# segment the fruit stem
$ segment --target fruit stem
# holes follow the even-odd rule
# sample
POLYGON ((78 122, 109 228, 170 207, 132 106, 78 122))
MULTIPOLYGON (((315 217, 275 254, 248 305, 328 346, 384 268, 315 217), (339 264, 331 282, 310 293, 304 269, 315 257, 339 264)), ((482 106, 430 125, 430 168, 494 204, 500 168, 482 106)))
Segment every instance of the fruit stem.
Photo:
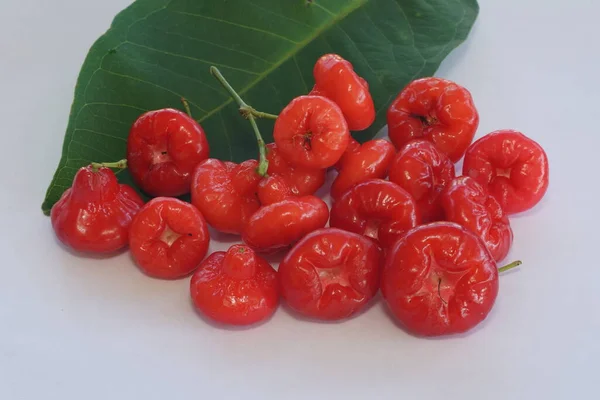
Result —
POLYGON ((266 146, 255 120, 256 116, 255 115, 256 111, 245 102, 231 86, 215 66, 210 66, 210 72, 221 84, 229 93, 239 106, 241 112, 249 121, 254 131, 259 149, 259 166, 257 171, 260 176, 265 176, 268 168, 268 161, 266 157, 266 146))
POLYGON ((272 119, 274 120, 278 118, 278 115, 268 113, 259 111, 250 106, 246 105, 247 106, 241 106, 240 108, 240 112, 247 120, 250 115, 254 116, 255 118, 272 119))
POLYGON ((92 162, 91 165, 93 170, 96 171, 100 168, 104 167, 106 168, 110 168, 123 169, 127 168, 127 159, 123 159, 116 162, 106 162, 100 163, 92 162))
POLYGON ((185 110, 189 117, 193 119, 190 107, 188 101, 184 98, 182 96, 181 101, 185 110))
POLYGON ((509 270, 517 267, 521 265, 523 261, 517 260, 498 269, 498 272, 501 273, 505 272, 509 270))
POLYGON ((261 135, 258 127, 256 123, 255 118, 251 116, 249 119, 251 125, 255 133, 259 150, 259 165, 257 171, 260 176, 266 176, 268 168, 268 161, 266 157, 266 145, 261 135))

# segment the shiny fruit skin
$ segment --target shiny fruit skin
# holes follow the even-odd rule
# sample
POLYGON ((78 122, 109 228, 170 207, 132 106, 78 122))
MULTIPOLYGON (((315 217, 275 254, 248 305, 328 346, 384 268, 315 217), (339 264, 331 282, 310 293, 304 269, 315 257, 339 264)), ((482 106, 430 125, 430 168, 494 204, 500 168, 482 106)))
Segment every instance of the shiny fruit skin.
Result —
POLYGON ((331 196, 334 200, 340 196, 354 185, 369 179, 378 178, 385 178, 388 173, 388 169, 395 155, 395 148, 391 143, 383 139, 377 139, 368 141, 351 151, 346 151, 339 163, 339 172, 332 185, 331 190, 331 196))
POLYGON ((405 144, 414 139, 422 138, 431 141, 455 163, 461 159, 473 139, 479 124, 479 115, 469 91, 463 87, 451 81, 433 77, 427 77, 412 81, 405 87, 391 104, 387 111, 388 133, 390 139, 397 149, 401 149, 405 144))
POLYGON ((497 297, 499 285, 497 265, 483 242, 477 235, 455 223, 445 222, 436 222, 416 227, 410 231, 387 252, 383 270, 381 286, 383 297, 392 314, 407 331, 418 336, 439 336, 463 333, 472 329, 484 320, 491 310, 497 297))
POLYGON ((185 113, 174 109, 162 109, 145 113, 136 120, 130 130, 127 143, 127 156, 128 168, 135 183, 139 187, 146 193, 152 196, 179 196, 189 193, 193 171, 197 164, 209 157, 209 145, 202 127, 185 113))
POLYGON ((187 276, 196 269, 208 251, 210 238, 207 225, 203 216, 192 204, 174 198, 162 197, 157 197, 146 204, 135 217, 129 233, 129 241, 131 253, 139 268, 149 276, 161 279, 177 279, 187 276))
POLYGON ((443 220, 444 214, 441 203, 441 196, 446 187, 451 183, 455 176, 455 167, 448 157, 430 142, 425 140, 415 140, 410 142, 401 149, 391 163, 389 174, 389 180, 397 184, 409 192, 417 202, 423 222, 430 222, 443 220))
POLYGON ((463 163, 463 175, 469 176, 485 187, 499 202, 506 213, 510 215, 526 211, 532 208, 539 203, 546 193, 549 185, 549 165, 548 158, 543 148, 536 142, 522 133, 514 130, 498 130, 484 136, 472 144, 468 150, 463 163))
POLYGON ((334 228, 323 228, 308 234, 292 248, 281 263, 278 272, 282 296, 290 307, 303 316, 315 319, 330 321, 348 318, 362 311, 378 291, 379 285, 380 270, 383 259, 381 250, 374 241, 360 235, 334 228))
POLYGON ((340 56, 336 54, 326 54, 318 59, 313 69, 313 74, 315 81, 315 85, 311 93, 327 97, 336 103, 342 111, 347 122, 349 129, 353 131, 359 131, 367 129, 374 122, 376 114, 374 105, 367 82, 356 73, 351 63, 340 56))
POLYGON ((203 261, 192 277, 190 284, 190 293, 195 307, 202 315, 215 322, 227 325, 242 326, 252 325, 268 319, 277 309, 279 302, 279 290, 276 272, 268 262, 256 254, 247 246, 237 244, 230 247, 227 252, 218 251, 213 253, 203 261))
POLYGON ((89 166, 80 168, 74 178, 72 186, 65 191, 57 203, 51 209, 51 221, 53 229, 58 239, 66 246, 75 251, 89 253, 112 253, 127 247, 129 228, 134 217, 144 205, 143 201, 133 188, 124 184, 119 184, 113 171, 108 168, 102 168, 96 169, 89 166))
POLYGON ((473 179, 465 176, 461 176, 452 181, 443 194, 441 200, 446 220, 457 223, 477 234, 484 242, 496 262, 503 260, 507 255, 513 242, 513 234, 508 217, 504 212, 498 201, 473 179))
POLYGON ((296 167, 315 169, 326 169, 338 162, 346 149, 350 140, 350 135, 346 121, 341 110, 333 101, 321 96, 307 96, 295 97, 281 112, 275 122, 273 137, 278 149, 283 157, 291 164, 296 167))
POLYGON ((273 174, 275 175, 269 175, 260 180, 257 190, 257 195, 261 205, 267 205, 279 202, 294 196, 285 178, 280 175, 273 174))
POLYGON ((248 160, 239 164, 213 159, 209 159, 196 166, 192 181, 192 203, 203 214, 210 226, 222 233, 241 234, 245 226, 252 215, 261 206, 257 194, 259 184, 262 178, 256 171, 259 163, 255 160, 248 160))
POLYGON ((279 175, 284 178, 293 195, 298 196, 312 195, 324 184, 326 177, 326 170, 315 168, 303 168, 294 166, 284 159, 277 147, 276 143, 270 143, 266 145, 267 151, 267 160, 269 161, 268 172, 269 175, 279 175))
POLYGON ((305 196, 301 197, 294 197, 261 207, 250 219, 242 235, 242 240, 256 251, 263 252, 271 252, 289 247, 309 233, 325 226, 329 218, 329 210, 325 202, 316 196, 305 196))
POLYGON ((394 183, 380 179, 371 179, 355 185, 334 202, 331 211, 330 226, 361 234, 379 241, 382 247, 386 248, 390 246, 409 230, 420 224, 420 216, 416 204, 410 194, 394 183))

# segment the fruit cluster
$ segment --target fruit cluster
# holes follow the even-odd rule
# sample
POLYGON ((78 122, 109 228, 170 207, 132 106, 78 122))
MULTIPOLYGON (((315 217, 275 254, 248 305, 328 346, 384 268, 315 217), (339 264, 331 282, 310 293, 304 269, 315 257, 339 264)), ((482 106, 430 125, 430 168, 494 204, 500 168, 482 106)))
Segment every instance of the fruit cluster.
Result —
POLYGON ((209 158, 209 145, 202 127, 192 118, 185 102, 187 114, 170 108, 145 113, 133 124, 128 138, 126 159, 116 163, 92 163, 78 171, 71 186, 53 208, 50 216, 57 236, 67 247, 84 252, 114 252, 128 246, 138 267, 152 278, 177 279, 191 275, 190 290, 195 307, 210 319, 223 324, 248 325, 270 318, 282 298, 296 313, 311 319, 342 320, 361 312, 380 290, 393 316, 411 333, 430 337, 468 331, 487 317, 498 295, 498 273, 521 262, 498 268, 496 264, 506 257, 514 239, 508 216, 534 207, 547 191, 549 174, 547 155, 537 143, 513 129, 493 132, 473 142, 480 118, 469 91, 451 81, 430 77, 416 80, 405 86, 387 110, 389 140, 379 139, 358 143, 349 132, 364 130, 372 124, 377 116, 367 82, 356 74, 350 62, 335 54, 326 54, 314 66, 315 85, 311 92, 293 99, 277 116, 258 111, 245 103, 215 67, 210 70, 239 105, 241 114, 250 121, 258 142, 259 159, 236 163, 209 158), (209 226, 216 231, 241 236, 242 243, 206 256, 210 242, 209 226), (145 203, 132 187, 118 183, 112 168, 128 168, 137 186, 153 199, 145 203), (314 193, 325 184, 328 169, 338 171, 330 190, 332 209, 314 193), (274 119, 273 143, 265 144, 255 121, 258 117, 274 119), (261 255, 280 251, 287 252, 276 271, 261 255), (455 163, 464 158, 461 177, 455 173, 455 163), (191 204, 174 197, 191 193, 191 204))

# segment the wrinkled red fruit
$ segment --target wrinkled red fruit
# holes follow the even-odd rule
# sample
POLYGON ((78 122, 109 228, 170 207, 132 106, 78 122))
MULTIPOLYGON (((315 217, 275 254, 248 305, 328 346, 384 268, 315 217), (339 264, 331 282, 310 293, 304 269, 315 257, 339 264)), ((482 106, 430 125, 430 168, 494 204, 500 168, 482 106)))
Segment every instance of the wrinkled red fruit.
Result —
POLYGON ((484 136, 472 144, 468 150, 463 163, 463 175, 469 176, 485 187, 498 201, 507 214, 513 214, 529 210, 539 203, 545 194, 549 184, 549 167, 547 155, 540 145, 520 132, 512 130, 499 130, 484 136))
POLYGON ((279 175, 284 178, 293 195, 298 196, 312 195, 324 184, 326 177, 326 170, 322 169, 309 168, 309 169, 294 166, 285 160, 282 156, 275 143, 266 144, 267 150, 267 158, 269 162, 268 171, 268 175, 279 175))
POLYGON ((301 96, 292 100, 280 113, 275 123, 273 136, 278 149, 286 160, 294 166, 313 169, 325 169, 332 166, 340 159, 346 148, 350 139, 350 135, 346 121, 341 110, 333 101, 321 96, 301 96))
POLYGON ((190 192, 192 173, 197 164, 209 157, 209 146, 204 132, 201 126, 186 114, 175 109, 162 109, 148 112, 139 117, 133 125, 130 131, 127 144, 127 154, 128 168, 135 183, 146 193, 153 196, 179 196, 190 192))
POLYGON ((374 105, 367 82, 356 74, 351 63, 340 56, 336 54, 324 54, 316 63, 313 70, 313 74, 315 79, 315 85, 310 94, 324 96, 334 101, 341 109, 347 122, 349 129, 354 131, 358 131, 366 129, 374 122, 376 113, 374 105))
POLYGON ((251 325, 267 319, 274 313, 279 303, 279 293, 277 279, 277 273, 267 261, 257 255, 247 246, 236 244, 229 248, 227 252, 214 252, 204 261, 192 277, 190 285, 191 296, 196 309, 202 314, 216 322, 231 325, 251 325))
POLYGON ((361 234, 379 241, 382 247, 387 248, 409 230, 419 224, 420 218, 416 205, 412 197, 403 189, 394 183, 379 179, 373 179, 357 184, 343 195, 332 205, 330 226, 361 234))
POLYGON ((127 185, 118 183, 115 174, 108 168, 100 168, 96 170, 90 166, 79 169, 74 178, 72 187, 65 191, 58 202, 51 209, 51 221, 55 234, 62 243, 75 251, 95 253, 111 253, 126 247, 128 242, 128 234, 131 222, 144 203, 134 189, 127 185))
POLYGON ((389 173, 389 180, 404 188, 416 200, 423 222, 442 220, 444 215, 440 200, 442 193, 455 177, 455 167, 448 157, 439 150, 430 142, 423 140, 416 140, 407 144, 396 156, 392 162, 389 173))
POLYGON ((389 142, 383 139, 377 139, 368 141, 349 151, 346 151, 339 163, 339 172, 331 187, 331 198, 336 199, 353 186, 358 183, 374 178, 385 178, 388 172, 388 168, 395 154, 394 146, 389 142))
POLYGON ((263 178, 258 185, 257 194, 261 205, 267 205, 279 202, 294 196, 285 179, 279 175, 270 175, 263 178))
POLYGON ((472 178, 463 176, 455 179, 448 187, 442 196, 442 204, 445 212, 446 220, 457 223, 477 234, 484 242, 497 263, 507 256, 513 240, 513 234, 508 217, 506 216, 497 200, 472 178))
POLYGON ((197 166, 192 181, 192 204, 200 210, 210 225, 217 230, 224 233, 241 234, 252 214, 261 206, 256 193, 261 179, 256 170, 259 163, 255 160, 247 160, 240 164, 212 159, 208 159, 197 166))
POLYGON ((383 259, 381 251, 374 241, 357 234, 333 228, 324 228, 308 234, 290 250, 280 265, 278 272, 282 296, 293 310, 305 316, 322 320, 338 320, 350 317, 363 310, 369 301, 377 293, 379 285, 379 273, 383 259))
POLYGON ((192 204, 173 198, 158 197, 147 203, 134 218, 129 234, 129 242, 132 255, 140 269, 148 275, 156 278, 167 279, 177 279, 188 275, 197 268, 207 252, 210 239, 207 226, 204 217, 192 204))
POLYGON ((329 211, 325 202, 314 196, 306 196, 302 197, 294 197, 261 207, 250 219, 242 235, 243 241, 255 250, 262 252, 270 252, 289 247, 307 234, 326 225, 329 218, 329 211))
POLYGON ((384 298, 392 313, 409 332, 422 336, 438 336, 466 332, 473 328, 486 318, 495 303, 498 291, 498 269, 491 255, 479 237, 470 231, 456 224, 448 222, 437 222, 417 227, 409 232, 392 247, 387 254, 383 271, 381 288, 384 298))
POLYGON ((459 161, 472 141, 479 123, 479 116, 469 91, 453 82, 438 78, 429 77, 416 80, 408 84, 391 104, 387 113, 388 130, 389 138, 399 150, 411 140, 421 138, 431 141, 454 162, 459 161))

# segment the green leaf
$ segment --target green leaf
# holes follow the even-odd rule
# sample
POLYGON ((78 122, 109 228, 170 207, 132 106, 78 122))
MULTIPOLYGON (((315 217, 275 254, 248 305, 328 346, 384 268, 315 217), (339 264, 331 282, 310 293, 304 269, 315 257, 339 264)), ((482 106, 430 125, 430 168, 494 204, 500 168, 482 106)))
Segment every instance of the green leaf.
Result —
MULTIPOLYGON (((257 157, 256 143, 249 124, 239 116, 235 105, 209 72, 210 65, 217 66, 245 101, 259 110, 276 114, 294 97, 308 92, 313 84, 312 69, 316 60, 325 53, 334 52, 351 61, 358 73, 368 81, 377 109, 377 121, 366 131, 352 133, 360 142, 372 137, 385 125, 385 111, 390 102, 409 81, 418 77, 433 75, 443 59, 466 38, 479 11, 476 0, 222 0, 137 0, 115 18, 111 27, 92 47, 83 65, 77 83, 61 159, 42 206, 46 214, 70 185, 77 170, 91 162, 115 161, 125 157, 127 135, 131 124, 145 111, 167 107, 182 108, 180 100, 183 96, 189 101, 192 111, 207 133, 212 157, 237 161, 257 157)), ((261 121, 260 126, 266 141, 272 140, 272 121, 261 121)), ((132 183, 128 171, 118 174, 123 183, 132 183)))

